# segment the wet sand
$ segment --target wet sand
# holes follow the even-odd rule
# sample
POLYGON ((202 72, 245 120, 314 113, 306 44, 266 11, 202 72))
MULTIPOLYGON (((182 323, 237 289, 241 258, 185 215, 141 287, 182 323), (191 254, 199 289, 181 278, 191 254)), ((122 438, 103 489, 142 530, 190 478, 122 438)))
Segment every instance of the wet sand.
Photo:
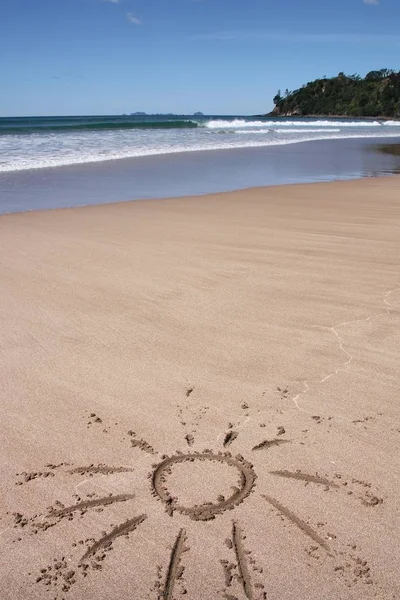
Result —
POLYGON ((5 215, 0 218, 0 279, 2 303, 0 337, 0 415, 2 492, 0 506, 0 597, 4 600, 41 599, 102 600, 117 599, 267 600, 394 600, 400 596, 399 466, 400 462, 399 376, 400 320, 400 177, 356 181, 262 188, 215 195, 5 215))
POLYGON ((0 172, 0 214, 37 210, 95 205, 135 200, 173 198, 223 192, 265 186, 333 181, 400 174, 400 157, 388 151, 400 140, 398 136, 390 138, 354 138, 321 140, 274 146, 189 152, 122 159, 93 163, 9 172, 0 172), (383 144, 388 152, 379 152, 383 144))

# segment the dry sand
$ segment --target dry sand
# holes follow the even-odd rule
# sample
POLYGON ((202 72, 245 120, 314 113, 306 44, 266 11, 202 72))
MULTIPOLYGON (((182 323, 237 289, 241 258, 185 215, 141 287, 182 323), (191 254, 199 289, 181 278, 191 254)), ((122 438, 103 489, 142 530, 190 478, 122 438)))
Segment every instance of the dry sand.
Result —
POLYGON ((400 178, 390 178, 250 190, 196 198, 150 201, 2 216, 0 220, 1 499, 0 508, 0 599, 193 600, 359 600, 400 598, 399 467, 400 463, 399 374, 400 340, 400 178))

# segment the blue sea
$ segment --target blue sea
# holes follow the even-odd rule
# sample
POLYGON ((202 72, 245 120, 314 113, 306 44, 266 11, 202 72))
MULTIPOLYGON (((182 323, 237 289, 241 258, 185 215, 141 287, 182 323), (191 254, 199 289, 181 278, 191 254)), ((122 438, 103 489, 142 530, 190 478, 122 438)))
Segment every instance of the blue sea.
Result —
POLYGON ((400 122, 384 120, 331 119, 168 115, 144 116, 47 117, 0 118, 0 213, 95 204, 127 200, 200 194, 224 191, 256 186, 331 180, 391 174, 400 172, 400 157, 375 151, 380 144, 400 143, 400 122))
POLYGON ((400 121, 372 121, 329 119, 298 119, 227 116, 208 116, 202 117, 161 115, 157 116, 115 116, 0 118, 0 172, 4 172, 97 162, 153 155, 199 151, 284 145, 315 140, 383 137, 388 139, 400 135, 400 121))

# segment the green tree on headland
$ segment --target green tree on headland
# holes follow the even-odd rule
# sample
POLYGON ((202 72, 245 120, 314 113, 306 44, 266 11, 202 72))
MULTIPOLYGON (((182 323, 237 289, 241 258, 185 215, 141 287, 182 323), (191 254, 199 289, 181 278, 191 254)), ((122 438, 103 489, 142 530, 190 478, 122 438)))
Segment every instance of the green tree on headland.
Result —
POLYGON ((337 77, 317 79, 292 92, 287 89, 283 97, 279 91, 273 100, 275 105, 272 115, 289 116, 334 116, 369 117, 385 117, 400 118, 400 73, 389 69, 380 69, 382 70, 369 72, 363 80, 357 73, 349 76, 341 72, 337 77))

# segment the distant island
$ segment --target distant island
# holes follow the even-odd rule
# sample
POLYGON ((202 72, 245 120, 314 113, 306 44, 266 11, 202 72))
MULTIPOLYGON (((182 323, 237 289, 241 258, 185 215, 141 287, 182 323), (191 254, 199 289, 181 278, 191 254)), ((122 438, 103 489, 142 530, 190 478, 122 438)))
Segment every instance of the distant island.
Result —
POLYGON ((145 112, 140 111, 136 111, 138 112, 130 113, 130 116, 175 116, 174 113, 155 113, 149 114, 145 112))
POLYGON ((283 96, 279 90, 273 101, 276 107, 266 116, 316 116, 367 117, 383 117, 400 118, 400 72, 387 69, 382 69, 378 71, 371 71, 363 78, 356 74, 352 75, 346 75, 342 72, 335 77, 318 79, 308 83, 297 90, 293 91, 286 90, 283 96))
MULTIPOLYGON (((137 111, 139 112, 130 113, 130 116, 185 116, 180 114, 172 113, 155 113, 149 114, 145 112, 137 111)), ((204 116, 205 115, 201 112, 196 112, 192 115, 195 116, 199 116, 197 117, 204 116)), ((125 114, 123 114, 123 116, 128 116, 125 114)))

